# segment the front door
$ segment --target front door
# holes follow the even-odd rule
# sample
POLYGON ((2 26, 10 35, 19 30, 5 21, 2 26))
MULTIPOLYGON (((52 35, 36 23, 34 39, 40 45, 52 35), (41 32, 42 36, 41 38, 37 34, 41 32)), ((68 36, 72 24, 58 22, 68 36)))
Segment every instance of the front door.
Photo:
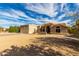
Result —
POLYGON ((50 28, 51 27, 47 26, 46 31, 48 33, 50 33, 50 28))

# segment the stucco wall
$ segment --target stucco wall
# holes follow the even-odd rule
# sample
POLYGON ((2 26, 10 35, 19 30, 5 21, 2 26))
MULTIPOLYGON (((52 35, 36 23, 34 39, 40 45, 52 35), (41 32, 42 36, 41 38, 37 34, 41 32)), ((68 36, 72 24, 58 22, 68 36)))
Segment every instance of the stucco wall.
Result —
POLYGON ((29 24, 29 34, 36 33, 37 31, 37 25, 29 24))
POLYGON ((29 28, 28 24, 27 26, 21 26, 20 29, 20 33, 28 33, 29 29, 29 28))
POLYGON ((20 27, 20 31, 21 33, 25 33, 30 34, 38 32, 37 31, 37 25, 31 24, 27 25, 25 25, 20 27))
MULTIPOLYGON (((59 25, 60 29, 60 33, 67 33, 67 31, 68 33, 67 28, 60 26, 59 25)), ((51 27, 51 33, 57 33, 56 30, 56 26, 52 26, 54 27, 51 27)))
MULTIPOLYGON (((60 25, 56 25, 54 26, 49 26, 50 30, 49 34, 50 33, 58 33, 56 31, 56 27, 59 26, 60 28, 60 33, 68 33, 67 27, 65 27, 60 25)), ((39 31, 39 33, 45 33, 47 31, 39 31)), ((40 30, 39 28, 38 30, 40 30)), ((45 28, 44 27, 44 29, 45 29, 45 28)))

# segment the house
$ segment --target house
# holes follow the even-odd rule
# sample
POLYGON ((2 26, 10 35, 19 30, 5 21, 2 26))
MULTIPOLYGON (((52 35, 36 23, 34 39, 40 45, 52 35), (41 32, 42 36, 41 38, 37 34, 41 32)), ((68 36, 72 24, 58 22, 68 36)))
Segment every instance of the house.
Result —
POLYGON ((52 23, 48 23, 46 24, 41 25, 43 26, 38 26, 38 33, 46 33, 50 34, 55 33, 68 33, 68 31, 67 27, 65 23, 58 23, 60 24, 52 23))
POLYGON ((5 30, 2 28, 0 28, 0 32, 3 32, 5 30))
POLYGON ((37 33, 46 33, 50 34, 55 33, 68 33, 68 31, 67 27, 65 23, 58 23, 60 24, 52 23, 46 23, 48 24, 44 24, 39 26, 32 24, 26 25, 22 25, 20 28, 20 32, 23 33, 30 33, 28 34, 37 33))
POLYGON ((27 24, 29 25, 24 25, 20 26, 20 33, 24 33, 31 34, 36 33, 37 29, 37 25, 31 24, 27 24))
POLYGON ((8 29, 6 28, 0 28, 0 32, 8 32, 8 29))

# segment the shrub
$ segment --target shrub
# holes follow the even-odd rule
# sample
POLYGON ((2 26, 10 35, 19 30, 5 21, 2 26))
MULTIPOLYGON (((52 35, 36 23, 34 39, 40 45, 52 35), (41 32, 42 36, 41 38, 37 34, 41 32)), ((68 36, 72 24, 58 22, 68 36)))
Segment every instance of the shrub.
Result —
POLYGON ((77 33, 77 29, 75 29, 72 27, 68 27, 68 32, 72 34, 77 33))
POLYGON ((18 33, 20 31, 19 28, 20 27, 14 26, 10 26, 8 30, 10 32, 14 32, 18 33))

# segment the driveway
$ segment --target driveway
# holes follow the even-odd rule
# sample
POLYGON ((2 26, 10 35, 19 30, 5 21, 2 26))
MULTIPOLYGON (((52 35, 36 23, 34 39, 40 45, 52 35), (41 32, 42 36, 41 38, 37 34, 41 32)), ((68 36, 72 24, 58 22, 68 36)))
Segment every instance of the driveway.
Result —
POLYGON ((11 49, 12 44, 14 46, 15 46, 19 47, 24 46, 31 44, 33 44, 39 46, 47 46, 45 47, 50 48, 54 51, 61 54, 62 55, 69 55, 67 56, 72 55, 74 55, 79 56, 79 39, 77 38, 75 38, 69 37, 65 35, 51 34, 45 34, 47 35, 43 34, 39 35, 40 34, 28 34, 14 33, 0 33, 0 52, 4 51, 6 49, 11 49))

